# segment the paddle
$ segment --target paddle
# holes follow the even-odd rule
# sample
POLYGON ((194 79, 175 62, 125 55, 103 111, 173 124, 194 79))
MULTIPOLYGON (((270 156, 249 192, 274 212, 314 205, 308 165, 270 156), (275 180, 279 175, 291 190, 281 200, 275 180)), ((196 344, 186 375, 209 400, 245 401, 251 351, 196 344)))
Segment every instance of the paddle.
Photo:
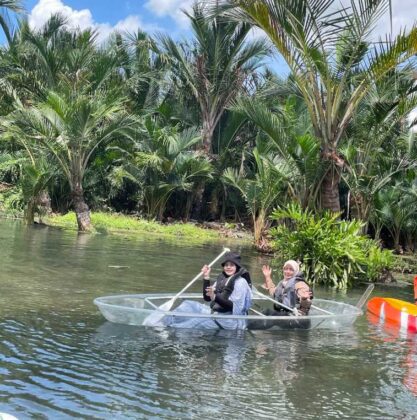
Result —
POLYGON ((291 308, 282 303, 281 303, 270 297, 264 294, 259 292, 253 284, 252 286, 252 292, 262 297, 267 300, 272 301, 273 303, 278 305, 291 312, 295 315, 299 315, 299 313, 297 309, 295 308, 291 308))
POLYGON ((361 297, 356 305, 357 309, 361 309, 369 297, 375 287, 374 284, 370 284, 365 291, 361 297))
MULTIPOLYGON (((172 298, 160 306, 159 305, 158 310, 163 311, 170 311, 175 302, 181 294, 182 294, 196 281, 204 274, 200 270, 200 273, 193 278, 183 289, 172 298)), ((153 313, 144 320, 143 325, 151 326, 156 324, 166 315, 163 313, 153 313)), ((208 267, 211 267, 228 252, 230 252, 230 249, 225 247, 221 253, 212 261, 208 265, 208 267)))
MULTIPOLYGON (((298 310, 295 308, 291 308, 262 293, 261 293, 253 286, 252 285, 252 290, 257 294, 262 297, 273 302, 278 305, 292 312, 296 316, 300 315, 298 310)), ((318 307, 314 305, 311 305, 311 307, 326 314, 330 315, 334 315, 333 313, 318 307)))

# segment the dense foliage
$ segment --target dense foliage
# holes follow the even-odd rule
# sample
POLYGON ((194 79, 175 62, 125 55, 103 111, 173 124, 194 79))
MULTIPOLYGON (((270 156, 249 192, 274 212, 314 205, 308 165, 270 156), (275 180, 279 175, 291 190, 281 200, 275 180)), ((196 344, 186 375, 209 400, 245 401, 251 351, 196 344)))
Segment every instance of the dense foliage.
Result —
POLYGON ((274 247, 278 257, 278 264, 290 258, 300 259, 307 281, 314 283, 321 283, 332 286, 345 287, 357 280, 376 281, 384 270, 392 268, 394 261, 391 251, 381 250, 377 243, 361 234, 361 223, 355 220, 351 221, 339 220, 338 215, 327 212, 316 214, 308 210, 303 211, 298 205, 291 205, 287 207, 276 210, 272 213, 272 218, 282 223, 271 230, 274 247))
MULTIPOLYGON (((164 35, 153 37, 140 31, 134 34, 114 34, 104 43, 98 43, 96 32, 70 30, 61 16, 52 16, 41 29, 33 28, 22 18, 14 29, 1 20, 7 41, 0 49, 0 210, 24 214, 28 223, 33 223, 35 215, 74 210, 80 231, 91 229, 90 209, 128 213, 151 220, 194 220, 242 222, 253 229, 256 246, 263 247, 269 228, 278 222, 270 218, 273 209, 295 203, 311 217, 327 208, 340 214, 341 222, 333 216, 324 216, 319 229, 334 229, 333 259, 321 261, 331 269, 319 268, 327 282, 358 276, 362 270, 373 279, 387 257, 355 233, 360 230, 399 252, 417 248, 417 149, 410 112, 417 106, 415 76, 416 26, 380 43, 373 42, 373 27, 389 9, 390 0, 351 0, 338 9, 328 0, 224 0, 196 3, 189 15, 193 35, 181 42, 164 35), (287 62, 289 74, 278 75, 266 65, 265 57, 277 53, 287 62), (351 244, 341 239, 343 230, 356 238, 351 244), (263 31, 264 37, 253 37, 254 26, 263 31), (358 254, 367 248, 368 264, 358 254)), ((8 0, 3 7, 13 13, 21 11, 19 1, 8 0)), ((295 238, 293 253, 307 255, 300 245, 301 238, 295 238)), ((317 265, 312 263, 308 276, 316 276, 317 265)), ((310 257, 316 261, 316 249, 310 257)))

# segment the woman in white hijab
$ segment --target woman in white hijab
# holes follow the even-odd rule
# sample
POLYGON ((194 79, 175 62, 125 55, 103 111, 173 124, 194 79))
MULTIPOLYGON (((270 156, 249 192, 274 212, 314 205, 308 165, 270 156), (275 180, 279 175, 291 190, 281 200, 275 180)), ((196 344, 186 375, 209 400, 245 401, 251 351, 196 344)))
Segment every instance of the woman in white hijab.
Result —
POLYGON ((268 315, 284 315, 292 313, 279 304, 280 303, 290 308, 295 308, 303 315, 307 315, 311 306, 312 291, 308 285, 304 281, 303 274, 299 271, 300 269, 299 264, 293 260, 287 260, 283 267, 283 279, 276 286, 272 280, 272 269, 267 265, 262 266, 262 270, 265 280, 263 287, 268 290, 269 294, 274 297, 278 303, 274 305, 274 313, 268 313, 268 315))

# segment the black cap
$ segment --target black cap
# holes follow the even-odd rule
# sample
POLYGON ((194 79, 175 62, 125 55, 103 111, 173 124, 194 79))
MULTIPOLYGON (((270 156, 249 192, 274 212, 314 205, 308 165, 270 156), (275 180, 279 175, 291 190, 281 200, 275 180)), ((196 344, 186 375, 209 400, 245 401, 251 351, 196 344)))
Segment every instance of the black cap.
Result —
POLYGON ((239 270, 242 266, 241 259, 240 255, 232 252, 227 252, 223 257, 221 261, 221 265, 224 266, 227 261, 231 262, 236 265, 239 270))

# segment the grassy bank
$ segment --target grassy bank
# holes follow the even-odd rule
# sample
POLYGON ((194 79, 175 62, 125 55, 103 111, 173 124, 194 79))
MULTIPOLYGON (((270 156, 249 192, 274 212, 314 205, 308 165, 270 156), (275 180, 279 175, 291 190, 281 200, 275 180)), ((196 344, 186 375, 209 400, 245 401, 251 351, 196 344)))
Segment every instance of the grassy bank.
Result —
MULTIPOLYGON (((153 221, 149 221, 130 216, 112 213, 92 212, 91 219, 94 230, 98 232, 108 233, 149 234, 153 234, 168 238, 184 239, 199 242, 218 241, 226 236, 224 230, 214 230, 201 227, 191 223, 184 223, 178 222, 170 224, 163 224, 153 221)), ((46 219, 45 222, 49 225, 65 228, 66 229, 77 230, 75 213, 71 212, 64 215, 55 215, 46 219)), ((245 241, 249 242, 251 239, 249 235, 247 238, 234 238, 227 234, 227 240, 245 241)))

